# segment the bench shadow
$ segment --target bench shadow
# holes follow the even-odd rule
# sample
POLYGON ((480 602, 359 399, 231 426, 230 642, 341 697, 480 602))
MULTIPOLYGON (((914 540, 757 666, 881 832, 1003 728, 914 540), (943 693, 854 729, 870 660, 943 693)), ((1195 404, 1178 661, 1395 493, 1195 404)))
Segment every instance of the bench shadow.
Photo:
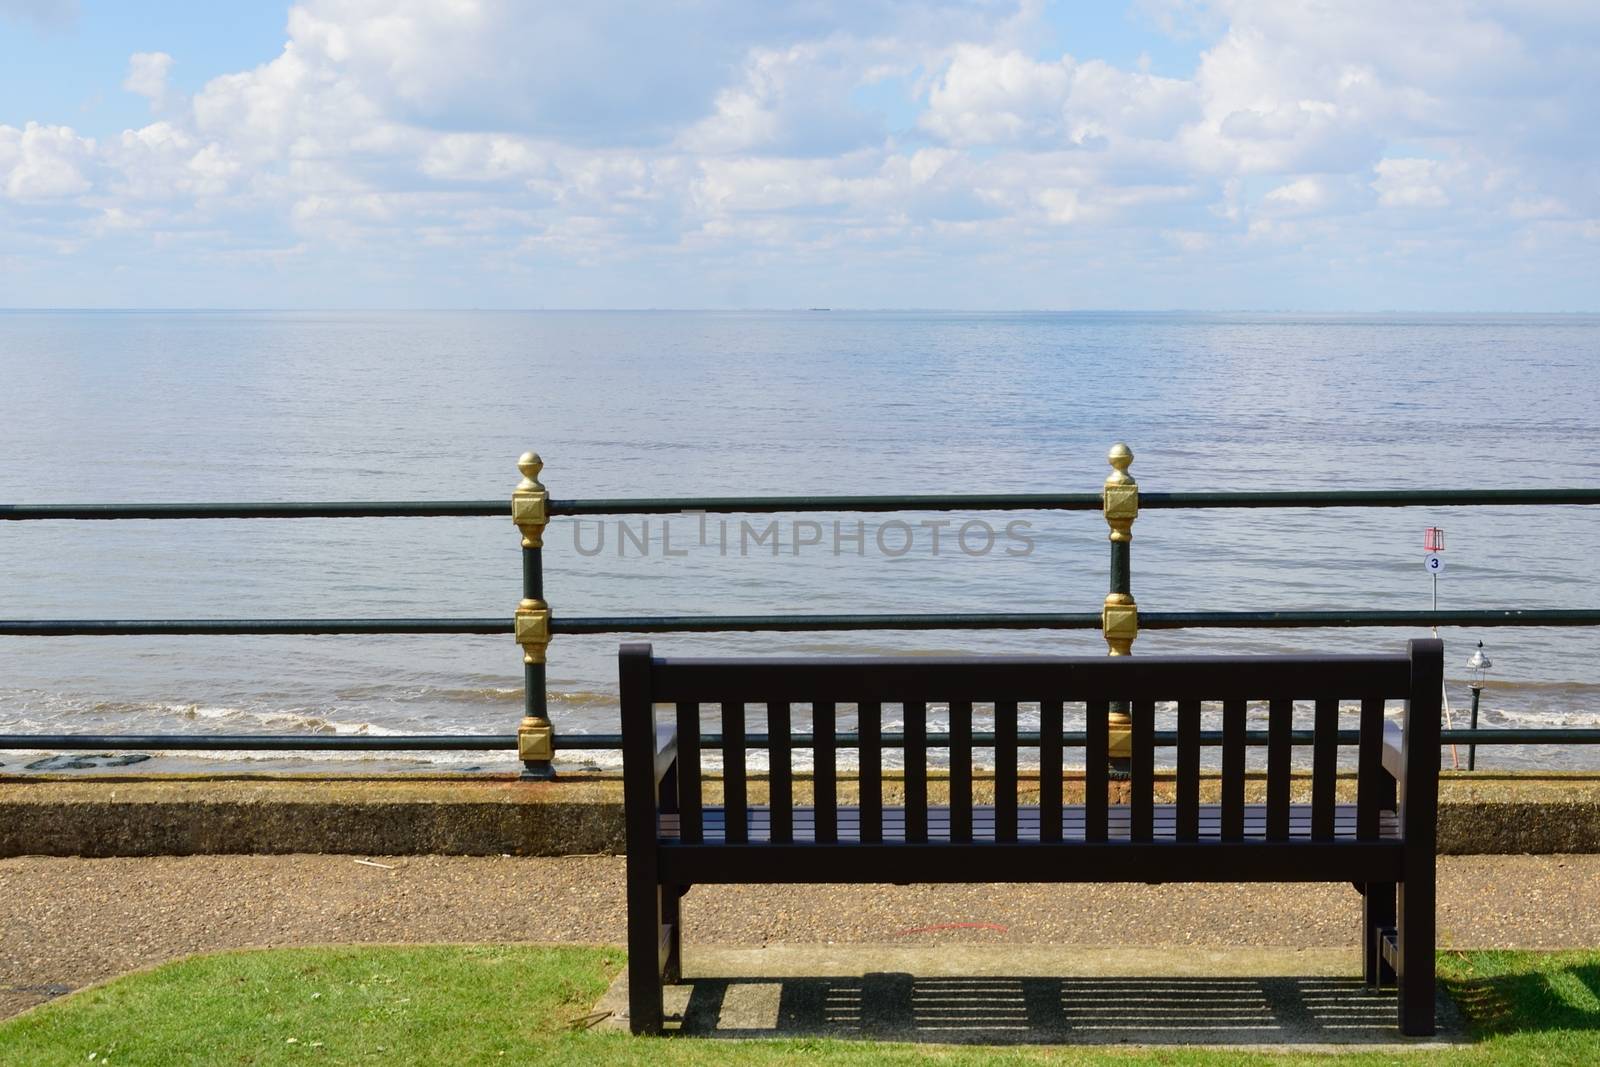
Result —
MULTIPOLYGON (((687 1004, 681 1000, 680 1034, 714 1038, 829 1037, 914 1042, 1003 1044, 1356 1045, 1405 1043, 1396 1026, 1397 1002, 1394 990, 1370 991, 1357 979, 1318 977, 1220 978, 1106 977, 920 977, 902 973, 873 973, 850 977, 751 977, 687 979, 687 1004)), ((1458 1016, 1441 997, 1441 1039, 1460 1040, 1458 1016)))

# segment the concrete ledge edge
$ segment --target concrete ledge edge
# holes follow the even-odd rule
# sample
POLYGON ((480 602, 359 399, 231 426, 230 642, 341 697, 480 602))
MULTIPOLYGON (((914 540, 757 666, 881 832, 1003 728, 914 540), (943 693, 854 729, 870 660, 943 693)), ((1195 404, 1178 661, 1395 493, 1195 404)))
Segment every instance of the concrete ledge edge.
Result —
MULTIPOLYGON (((349 778, 345 777, 278 777, 0 778, 0 856, 38 855, 99 857, 216 854, 340 853, 378 855, 495 855, 542 856, 622 853, 624 837, 620 779, 613 775, 577 775, 554 782, 521 782, 510 776, 349 778)), ((1446 774, 1441 777, 1439 852, 1446 855, 1600 853, 1600 774, 1446 774)), ((760 783, 753 783, 752 800, 761 800, 760 783)))

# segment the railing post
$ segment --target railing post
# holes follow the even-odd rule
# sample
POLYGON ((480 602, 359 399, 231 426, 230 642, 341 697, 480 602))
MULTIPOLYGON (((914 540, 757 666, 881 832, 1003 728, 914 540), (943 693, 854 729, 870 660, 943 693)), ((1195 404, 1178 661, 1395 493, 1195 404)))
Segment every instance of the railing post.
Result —
POLYGON ((548 494, 538 477, 544 463, 536 453, 526 452, 516 462, 522 478, 512 495, 512 518, 522 534, 523 592, 515 614, 515 639, 523 650, 525 685, 524 715, 518 730, 518 755, 524 765, 522 779, 545 780, 553 778, 553 728, 548 718, 546 680, 546 651, 549 641, 549 608, 543 598, 542 559, 543 534, 548 521, 548 494))
MULTIPOLYGON (((1108 460, 1114 471, 1105 480, 1102 493, 1104 517, 1110 528, 1110 581, 1102 612, 1102 630, 1111 656, 1128 656, 1138 632, 1137 605, 1131 593, 1130 559, 1131 529, 1139 510, 1138 488, 1135 480, 1128 472, 1134 457, 1128 446, 1119 442, 1109 450, 1108 460)), ((1115 777, 1129 774, 1131 759, 1131 720, 1127 701, 1115 701, 1110 704, 1108 750, 1110 770, 1115 777)))

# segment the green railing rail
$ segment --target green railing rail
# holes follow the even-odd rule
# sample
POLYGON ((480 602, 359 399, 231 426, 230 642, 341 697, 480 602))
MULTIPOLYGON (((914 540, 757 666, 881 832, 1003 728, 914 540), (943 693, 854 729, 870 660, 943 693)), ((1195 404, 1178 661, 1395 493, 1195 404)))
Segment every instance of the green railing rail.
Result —
MULTIPOLYGON (((1101 493, 1055 494, 1010 494, 742 496, 547 500, 549 517, 578 517, 691 513, 753 514, 819 512, 862 513, 966 510, 971 511, 1043 510, 1100 511, 1104 501, 1101 493)), ((169 503, 157 504, 0 504, 0 520, 256 519, 426 517, 508 517, 511 510, 503 499, 471 501, 169 503)), ((1600 489, 1554 488, 1546 489, 1228 491, 1140 493, 1139 509, 1336 508, 1388 508, 1464 506, 1600 505, 1600 489)))
MULTIPOLYGON (((1140 629, 1600 626, 1600 609, 1249 611, 1139 612, 1131 592, 1130 530, 1141 509, 1372 508, 1600 505, 1600 488, 1143 492, 1128 472, 1134 456, 1120 444, 1109 454, 1114 471, 1099 493, 928 494, 551 499, 538 477, 544 464, 533 452, 518 459, 523 479, 506 501, 278 502, 0 505, 0 521, 484 517, 511 517, 522 533, 523 597, 513 618, 0 620, 0 636, 512 634, 524 650, 524 716, 516 733, 365 737, 309 734, 0 734, 0 749, 143 749, 206 751, 518 751, 527 777, 550 778, 556 750, 620 749, 621 735, 557 733, 547 714, 545 653, 552 635, 877 630, 1103 630, 1113 654, 1127 654, 1140 629), (1101 511, 1111 529, 1111 590, 1101 611, 1070 613, 783 614, 670 616, 555 616, 543 598, 543 532, 551 517, 625 516, 706 512, 727 514, 1021 511, 1101 511)), ((1600 728, 1482 729, 1444 729, 1442 744, 1600 744, 1600 728)), ((1265 744, 1265 732, 1248 731, 1247 744, 1265 744)), ((1221 734, 1205 732, 1201 744, 1221 744, 1221 734)), ((1083 735, 1068 733, 1064 745, 1083 745, 1083 735)), ((796 735, 792 747, 810 748, 810 737, 796 735)), ((1176 744, 1176 735, 1157 734, 1157 744, 1176 744)), ((765 748, 766 738, 754 734, 746 744, 765 748)), ((880 743, 893 748, 900 739, 886 735, 880 743)), ((840 734, 838 745, 850 748, 853 738, 840 734)), ((927 743, 936 748, 945 742, 931 733, 927 743)))
MULTIPOLYGON (((859 630, 1099 630, 1102 616, 1089 613, 931 614, 841 614, 717 616, 620 616, 552 618, 548 624, 551 635, 572 635, 711 632, 789 632, 859 630)), ((0 636, 132 636, 430 634, 506 635, 514 633, 513 621, 491 618, 386 619, 0 620, 0 636)), ((1600 625, 1600 609, 1512 609, 1508 610, 1237 612, 1141 612, 1138 617, 1140 629, 1239 629, 1476 626, 1491 627, 1576 627, 1600 625)))

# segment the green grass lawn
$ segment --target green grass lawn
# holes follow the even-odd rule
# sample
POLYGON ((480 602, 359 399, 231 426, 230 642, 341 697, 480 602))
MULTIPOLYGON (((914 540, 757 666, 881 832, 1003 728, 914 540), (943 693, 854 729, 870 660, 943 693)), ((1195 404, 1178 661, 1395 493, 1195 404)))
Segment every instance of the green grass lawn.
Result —
POLYGON ((1075 1048, 964 1048, 826 1040, 738 1042, 643 1038, 581 1029, 581 1021, 624 962, 620 950, 516 947, 274 949, 198 957, 119 979, 0 1024, 0 1063, 8 1067, 119 1064, 141 1067, 170 1065, 605 1063, 692 1064, 838 1063, 1075 1064, 1150 1062, 1178 1065, 1411 1062, 1448 1056, 1450 1064, 1600 1063, 1600 952, 1540 953, 1514 952, 1443 953, 1440 977, 1473 1024, 1479 1042, 1468 1048, 1401 1054, 1287 1055, 1185 1050, 1128 1051, 1075 1048))

